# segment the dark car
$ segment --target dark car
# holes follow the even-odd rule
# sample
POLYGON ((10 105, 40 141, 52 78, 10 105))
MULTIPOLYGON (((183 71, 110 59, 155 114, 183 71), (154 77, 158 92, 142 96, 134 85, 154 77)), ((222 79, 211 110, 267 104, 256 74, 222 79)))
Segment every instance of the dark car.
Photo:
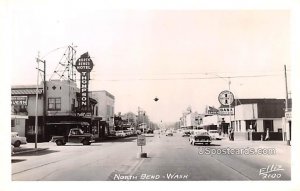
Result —
POLYGON ((93 135, 89 133, 85 133, 79 128, 73 128, 72 130, 71 128, 68 136, 52 136, 52 140, 51 138, 50 142, 54 142, 58 145, 57 146, 65 145, 68 141, 68 143, 81 143, 84 145, 89 145, 93 142, 95 142, 93 135))
POLYGON ((183 131, 182 133, 182 137, 188 137, 192 134, 188 131, 183 131))
POLYGON ((198 143, 201 143, 205 145, 205 144, 210 145, 212 141, 211 141, 212 139, 208 132, 205 130, 200 130, 196 132, 194 132, 194 134, 190 136, 189 140, 190 144, 194 145, 198 143))
POLYGON ((166 136, 173 136, 173 135, 172 131, 166 131, 166 136))

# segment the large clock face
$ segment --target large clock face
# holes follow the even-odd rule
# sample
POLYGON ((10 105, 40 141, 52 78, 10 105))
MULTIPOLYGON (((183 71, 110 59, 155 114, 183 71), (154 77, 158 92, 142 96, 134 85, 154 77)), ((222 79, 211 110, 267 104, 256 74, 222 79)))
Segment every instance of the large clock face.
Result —
POLYGON ((232 104, 234 100, 234 96, 233 93, 227 90, 224 90, 226 91, 222 91, 219 95, 218 98, 219 102, 223 105, 227 105, 227 106, 232 104))

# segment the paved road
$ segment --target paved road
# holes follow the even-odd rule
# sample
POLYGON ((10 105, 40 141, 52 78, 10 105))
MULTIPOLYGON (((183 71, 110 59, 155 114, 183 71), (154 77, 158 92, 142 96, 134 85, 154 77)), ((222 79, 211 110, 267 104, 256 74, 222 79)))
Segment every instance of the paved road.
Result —
POLYGON ((281 142, 259 142, 237 141, 231 142, 226 140, 216 141, 210 146, 193 146, 189 144, 187 137, 182 137, 177 133, 172 137, 160 136, 147 137, 147 144, 143 150, 148 153, 148 158, 141 159, 136 157, 140 149, 136 144, 136 138, 130 137, 109 142, 95 143, 90 146, 83 146, 79 144, 68 145, 59 147, 50 143, 43 143, 38 146, 43 147, 49 147, 49 149, 38 153, 18 155, 12 157, 12 180, 60 180, 64 181, 71 180, 81 181, 94 180, 147 180, 174 181, 178 180, 182 181, 205 180, 264 180, 260 172, 264 172, 272 170, 266 180, 290 180, 290 147, 285 145, 281 142), (225 154, 218 155, 213 153, 226 149, 250 148, 257 149, 262 147, 267 148, 275 148, 277 154, 273 155, 225 154), (200 154, 204 151, 212 153, 200 154), (275 169, 280 165, 280 168, 275 169))

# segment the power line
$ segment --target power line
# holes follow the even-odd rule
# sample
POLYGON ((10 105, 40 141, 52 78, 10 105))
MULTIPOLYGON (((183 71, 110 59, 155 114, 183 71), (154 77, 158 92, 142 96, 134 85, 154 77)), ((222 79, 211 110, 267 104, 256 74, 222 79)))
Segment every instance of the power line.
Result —
POLYGON ((282 76, 278 74, 274 74, 272 75, 247 75, 241 76, 243 75, 235 76, 228 76, 204 77, 189 77, 171 78, 145 78, 127 79, 102 79, 104 80, 98 79, 90 79, 93 81, 110 81, 114 82, 123 81, 163 81, 180 80, 203 80, 218 79, 222 78, 226 79, 231 78, 229 79, 242 78, 256 78, 269 77, 282 76))

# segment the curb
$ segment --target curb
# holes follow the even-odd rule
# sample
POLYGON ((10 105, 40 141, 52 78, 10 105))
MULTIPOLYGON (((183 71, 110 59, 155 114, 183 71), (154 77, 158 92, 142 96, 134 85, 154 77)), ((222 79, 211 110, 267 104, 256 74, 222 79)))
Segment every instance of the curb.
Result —
POLYGON ((48 150, 50 148, 37 148, 37 149, 22 151, 14 152, 12 155, 12 156, 20 154, 28 153, 32 153, 40 151, 48 150))

